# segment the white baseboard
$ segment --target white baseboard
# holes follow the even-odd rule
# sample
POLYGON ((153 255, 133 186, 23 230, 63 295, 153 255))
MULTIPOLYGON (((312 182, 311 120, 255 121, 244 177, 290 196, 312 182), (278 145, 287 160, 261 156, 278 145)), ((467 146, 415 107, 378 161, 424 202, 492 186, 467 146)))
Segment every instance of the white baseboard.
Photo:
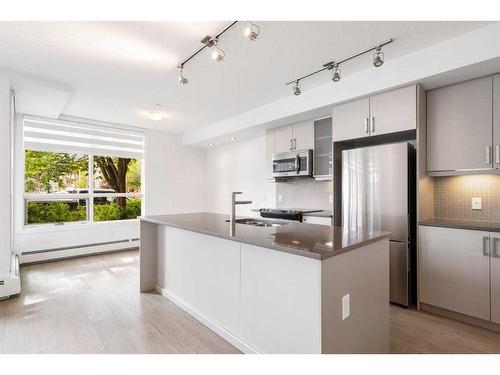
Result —
POLYGON ((33 252, 27 252, 22 254, 20 258, 20 264, 43 262, 57 260, 62 260, 64 259, 109 252, 138 248, 140 244, 140 240, 134 240, 132 241, 124 241, 100 245, 76 247, 65 249, 58 249, 53 251, 33 252))
POLYGON ((156 285, 155 288, 156 291, 179 307, 199 321, 245 354, 260 354, 257 350, 232 333, 230 332, 220 325, 212 320, 203 313, 196 309, 174 294, 156 285))
POLYGON ((11 273, 8 277, 0 279, 0 299, 8 298, 9 297, 21 293, 21 286, 19 264, 19 260, 17 254, 12 254, 11 269, 11 273))

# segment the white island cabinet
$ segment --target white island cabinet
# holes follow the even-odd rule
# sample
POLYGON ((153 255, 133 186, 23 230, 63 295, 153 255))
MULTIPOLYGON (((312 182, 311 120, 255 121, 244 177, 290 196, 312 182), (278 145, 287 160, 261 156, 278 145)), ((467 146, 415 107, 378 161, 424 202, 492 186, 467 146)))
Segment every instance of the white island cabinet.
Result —
POLYGON ((389 250, 387 234, 344 233, 338 228, 307 224, 292 224, 276 228, 260 228, 236 223, 236 234, 230 237, 224 215, 194 214, 147 217, 141 220, 140 284, 141 292, 156 290, 245 353, 388 353, 389 295, 389 250), (286 243, 303 242, 300 246, 287 248, 286 243), (206 215, 202 218, 194 218, 191 227, 189 215, 206 215), (308 248, 313 250, 305 257, 308 248), (339 253, 331 257, 332 251, 339 253))

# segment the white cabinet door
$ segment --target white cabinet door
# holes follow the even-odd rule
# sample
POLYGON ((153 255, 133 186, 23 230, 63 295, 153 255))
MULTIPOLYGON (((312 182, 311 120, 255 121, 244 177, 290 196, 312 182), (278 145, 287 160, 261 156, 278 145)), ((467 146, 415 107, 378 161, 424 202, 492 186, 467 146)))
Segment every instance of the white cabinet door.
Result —
POLYGON ((417 118, 416 85, 395 90, 370 97, 370 135, 378 135, 391 133, 408 130, 416 129, 417 118))
POLYGON ((500 233, 496 233, 490 232, 490 236, 491 240, 490 244, 491 254, 490 262, 491 282, 491 321, 495 323, 500 324, 500 233))
POLYGON ((273 177, 273 173, 272 156, 275 152, 275 131, 274 129, 270 129, 266 131, 265 148, 265 173, 266 179, 272 179, 273 177))
POLYGON ((275 128, 275 153, 279 153, 288 152, 292 150, 293 146, 293 126, 285 126, 287 127, 275 128))
POLYGON ((300 123, 293 125, 294 150, 298 150, 313 149, 314 147, 314 138, 313 121, 308 121, 306 122, 300 123))
POLYGON ((500 169, 500 74, 493 77, 493 126, 494 148, 494 164, 495 168, 500 169))
POLYGON ((465 169, 477 169, 492 168, 492 103, 492 76, 461 83, 446 87, 433 90, 427 92, 427 171, 445 171, 465 169))
POLYGON ((332 114, 332 135, 334 141, 340 141, 370 136, 369 135, 367 122, 369 117, 369 99, 366 98, 333 107, 332 114))
POLYGON ((485 320, 490 320, 490 283, 489 232, 433 227, 419 226, 420 265, 420 298, 421 302, 485 320))

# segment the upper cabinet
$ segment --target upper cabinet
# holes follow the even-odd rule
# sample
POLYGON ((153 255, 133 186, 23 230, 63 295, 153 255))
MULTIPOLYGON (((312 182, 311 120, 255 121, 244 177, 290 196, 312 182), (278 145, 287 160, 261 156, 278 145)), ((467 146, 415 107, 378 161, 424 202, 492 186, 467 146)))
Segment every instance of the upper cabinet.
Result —
POLYGON ((275 129, 269 129, 266 131, 265 144, 265 171, 266 179, 273 179, 274 181, 273 175, 272 156, 275 152, 275 129))
MULTIPOLYGON (((500 145, 499 126, 493 127, 493 77, 489 76, 433 90, 427 92, 427 172, 441 172, 473 170, 493 168, 494 160, 500 167, 500 150, 496 147, 497 155, 493 156, 493 145, 500 145)), ((498 84, 495 92, 498 96, 498 84)))
POLYGON ((417 122, 417 86, 413 85, 399 89, 333 107, 332 115, 333 127, 333 141, 340 141, 415 129, 417 122))
POLYGON ((493 120, 494 154, 494 167, 498 169, 500 168, 500 75, 493 76, 493 120))
POLYGON ((287 152, 296 150, 313 149, 314 145, 313 126, 312 121, 305 121, 307 122, 298 123, 293 125, 277 128, 275 130, 275 153, 287 152))
POLYGON ((314 164, 313 162, 314 176, 317 179, 332 179, 332 120, 331 116, 326 118, 314 120, 314 164))

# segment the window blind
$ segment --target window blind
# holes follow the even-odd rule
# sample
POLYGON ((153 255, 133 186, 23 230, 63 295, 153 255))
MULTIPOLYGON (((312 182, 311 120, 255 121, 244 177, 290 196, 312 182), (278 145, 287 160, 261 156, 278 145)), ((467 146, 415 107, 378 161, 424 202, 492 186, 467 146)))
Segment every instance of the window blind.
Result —
POLYGON ((23 121, 23 128, 24 146, 26 150, 59 152, 72 153, 91 153, 97 155, 134 158, 143 158, 144 150, 144 136, 142 133, 133 131, 128 129, 122 129, 74 122, 25 117, 23 121))

